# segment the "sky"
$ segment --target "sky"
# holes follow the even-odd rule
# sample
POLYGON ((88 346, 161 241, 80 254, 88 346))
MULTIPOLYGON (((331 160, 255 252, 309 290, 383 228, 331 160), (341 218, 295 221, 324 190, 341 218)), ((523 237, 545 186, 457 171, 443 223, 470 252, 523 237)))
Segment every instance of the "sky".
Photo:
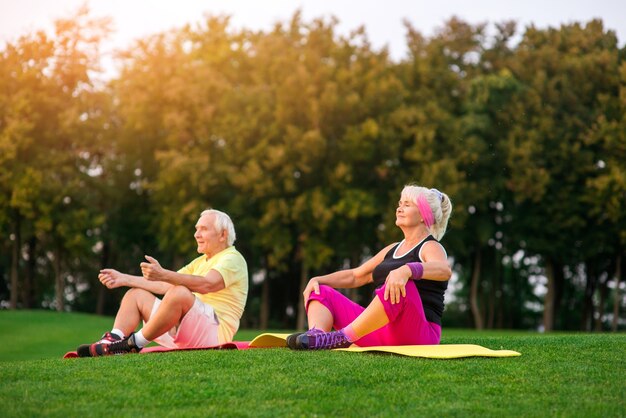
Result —
POLYGON ((260 30, 270 29, 274 23, 287 21, 297 9, 301 10, 305 22, 320 17, 336 16, 339 20, 339 31, 346 34, 360 26, 364 26, 373 45, 378 48, 387 46, 393 59, 400 59, 406 56, 405 28, 402 22, 405 18, 424 35, 432 35, 449 17, 456 16, 472 24, 484 22, 494 23, 512 19, 518 21, 520 29, 532 23, 541 28, 574 22, 586 22, 593 18, 601 18, 606 28, 615 30, 621 47, 626 43, 626 0, 519 0, 515 1, 497 0, 443 0, 435 1, 413 0, 169 0, 0 0, 0 49, 5 42, 15 40, 22 34, 41 29, 52 31, 54 19, 69 17, 83 4, 87 4, 95 17, 112 17, 115 31, 105 48, 114 49, 129 46, 135 39, 166 30, 200 22, 205 14, 230 15, 233 27, 260 30))

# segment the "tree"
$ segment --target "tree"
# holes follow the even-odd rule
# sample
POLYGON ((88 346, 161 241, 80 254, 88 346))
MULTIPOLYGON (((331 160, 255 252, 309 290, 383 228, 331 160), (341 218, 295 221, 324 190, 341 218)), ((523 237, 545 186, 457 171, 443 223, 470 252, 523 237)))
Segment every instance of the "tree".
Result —
MULTIPOLYGON (((78 171, 80 155, 88 145, 80 142, 80 127, 88 116, 84 99, 93 92, 89 73, 97 69, 97 46, 108 27, 108 21, 89 19, 87 8, 82 8, 70 19, 57 20, 55 36, 51 37, 41 32, 19 38, 16 43, 8 43, 0 58, 0 70, 3 74, 0 90, 3 111, 0 117, 0 149, 2 149, 0 183, 2 210, 9 214, 13 228, 13 252, 11 272, 11 307, 17 307, 18 302, 22 241, 28 242, 29 266, 25 274, 23 300, 27 307, 31 302, 33 263, 38 256, 36 243, 48 235, 55 236, 47 242, 57 255, 54 259, 57 285, 57 307, 62 307, 64 290, 59 256, 64 245, 76 237, 64 235, 68 225, 57 217, 58 222, 53 222, 51 218, 67 209, 68 187, 80 184, 79 177, 86 175, 78 171)), ((73 213, 69 213, 68 224, 74 224, 73 213)), ((83 216, 83 207, 77 211, 83 216)))
POLYGON ((513 219, 523 247, 532 253, 542 254, 548 280, 544 311, 544 328, 552 331, 557 317, 564 284, 564 266, 582 262, 595 251, 595 229, 587 227, 585 219, 591 209, 581 192, 589 178, 597 174, 593 153, 584 143, 589 128, 600 115, 602 98, 615 93, 614 69, 616 61, 610 58, 616 50, 616 38, 612 32, 605 32, 601 22, 593 20, 583 27, 579 24, 564 25, 559 29, 539 30, 533 27, 528 28, 511 62, 511 68, 514 75, 528 87, 522 99, 525 112, 518 115, 516 126, 508 138, 510 144, 508 162, 511 175, 509 186, 515 197, 516 209, 513 219))

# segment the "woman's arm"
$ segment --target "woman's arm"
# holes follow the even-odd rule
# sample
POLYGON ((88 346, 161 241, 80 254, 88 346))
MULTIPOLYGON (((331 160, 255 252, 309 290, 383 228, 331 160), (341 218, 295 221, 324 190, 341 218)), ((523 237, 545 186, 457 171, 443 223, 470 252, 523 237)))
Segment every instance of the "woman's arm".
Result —
MULTIPOLYGON (((440 244, 436 242, 430 241, 423 245, 421 252, 421 256, 424 261, 420 263, 421 265, 421 276, 413 279, 425 279, 439 281, 447 281, 451 276, 451 270, 445 252, 440 244)), ((412 277, 413 273, 408 264, 406 264, 390 272, 386 280, 386 285, 384 299, 391 298, 391 303, 394 304, 400 301, 400 296, 406 296, 406 284, 412 277)))
POLYGON ((327 285, 334 288, 356 288, 372 282, 372 273, 375 267, 383 261, 385 255, 394 244, 390 244, 370 259, 357 268, 338 271, 327 275, 314 277, 310 279, 303 293, 305 304, 308 299, 312 291, 319 295, 319 285, 327 285))
POLYGON ((424 261, 422 263, 423 271, 422 278, 439 281, 445 281, 450 279, 452 272, 447 259, 447 256, 442 246, 437 242, 431 241, 424 244, 421 252, 421 256, 424 261))

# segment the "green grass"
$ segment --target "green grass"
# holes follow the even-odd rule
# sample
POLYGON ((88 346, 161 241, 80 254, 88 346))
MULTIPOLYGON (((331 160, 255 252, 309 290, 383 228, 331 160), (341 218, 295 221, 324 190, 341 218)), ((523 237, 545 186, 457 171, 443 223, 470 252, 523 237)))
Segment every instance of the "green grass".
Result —
MULTIPOLYGON (((505 348, 521 352, 523 356, 512 358, 475 358, 451 360, 433 360, 386 355, 337 352, 294 352, 287 349, 264 349, 240 351, 202 351, 62 360, 60 355, 111 326, 111 319, 86 315, 43 312, 0 312, 0 414, 4 417, 27 416, 218 416, 532 416, 616 417, 626 415, 626 334, 536 334, 521 332, 478 332, 467 330, 445 330, 442 343, 473 343, 496 349, 505 348)), ((248 340, 259 332, 248 331, 238 334, 237 339, 248 340)))
MULTIPOLYGON (((113 318, 79 313, 59 313, 51 311, 5 311, 0 311, 0 337, 3 341, 0 345, 0 362, 19 360, 60 359, 66 352, 75 350, 78 345, 97 340, 104 332, 110 330, 113 322, 113 318)), ((258 331, 242 330, 234 337, 238 340, 250 340, 260 333, 258 331)))

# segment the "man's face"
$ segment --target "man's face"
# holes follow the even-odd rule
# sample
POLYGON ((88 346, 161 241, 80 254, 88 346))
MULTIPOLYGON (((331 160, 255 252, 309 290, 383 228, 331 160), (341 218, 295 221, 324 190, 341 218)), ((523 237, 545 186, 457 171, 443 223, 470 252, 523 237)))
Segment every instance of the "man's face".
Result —
POLYGON ((197 249, 198 253, 207 254, 212 254, 222 247, 224 242, 226 241, 225 230, 221 233, 216 230, 215 225, 215 214, 209 214, 201 216, 195 226, 196 230, 194 237, 197 243, 197 249))

